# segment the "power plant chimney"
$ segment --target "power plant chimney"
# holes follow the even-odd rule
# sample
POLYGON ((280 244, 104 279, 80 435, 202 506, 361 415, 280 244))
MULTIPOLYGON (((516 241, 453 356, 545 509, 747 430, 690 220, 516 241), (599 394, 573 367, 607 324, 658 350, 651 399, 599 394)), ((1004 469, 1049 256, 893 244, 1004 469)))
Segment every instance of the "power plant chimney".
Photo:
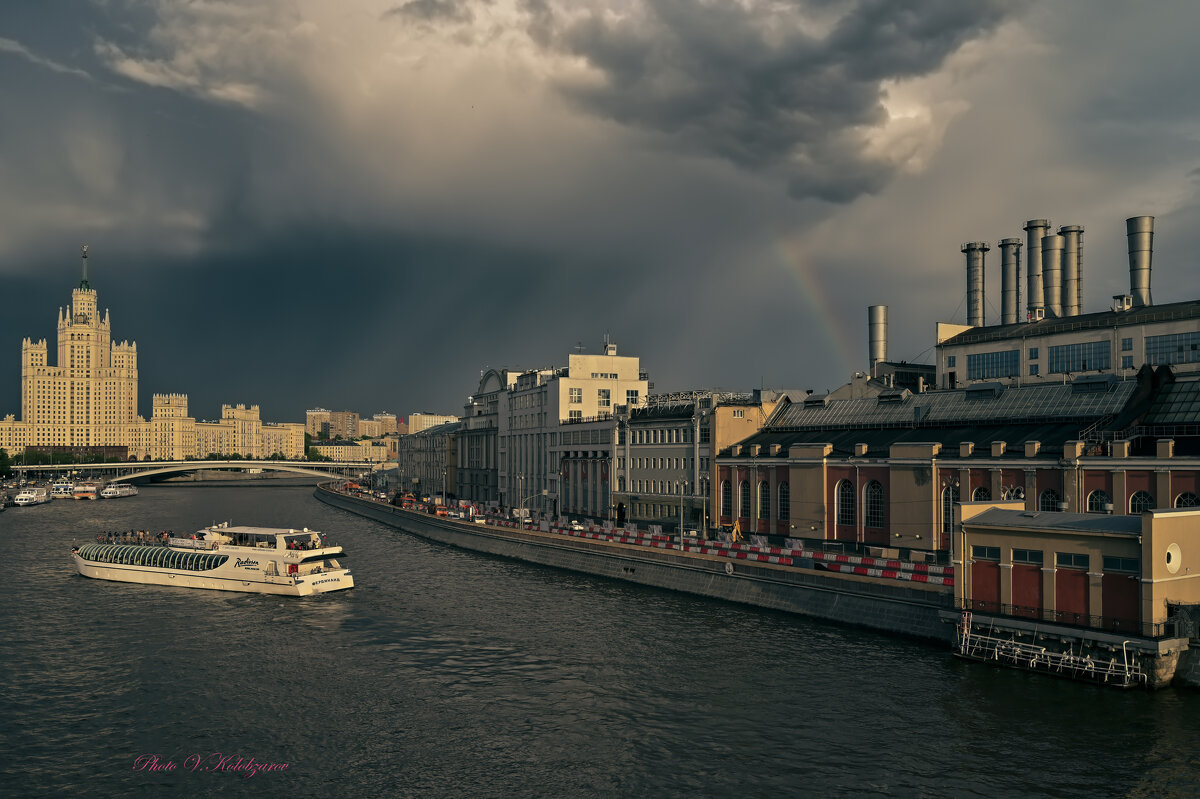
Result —
POLYGON ((985 267, 984 262, 985 254, 990 248, 986 242, 969 242, 962 245, 961 252, 966 253, 967 287, 967 324, 974 327, 981 327, 985 325, 984 314, 984 289, 985 267))
POLYGON ((1043 284, 1043 272, 1041 255, 1042 249, 1042 238, 1050 227, 1050 221, 1046 219, 1036 219, 1027 221, 1023 229, 1027 232, 1027 245, 1026 249, 1027 267, 1027 304, 1030 321, 1036 321, 1044 315, 1045 303, 1043 284))
POLYGON ((1044 235, 1041 241, 1041 262, 1044 291, 1045 313, 1046 317, 1062 317, 1062 252, 1064 244, 1064 240, 1062 236, 1055 234, 1044 235))
POLYGON ((1002 324, 1007 325, 1019 323, 1020 287, 1020 248, 1022 243, 1019 238, 1006 238, 999 242, 1002 254, 1002 324))
POLYGON ((1133 299, 1132 303, 1135 307, 1152 305, 1151 292, 1151 276, 1154 216, 1142 216, 1126 219, 1128 244, 1131 295, 1133 299))
POLYGON ((868 307, 869 339, 869 359, 870 373, 872 378, 876 377, 876 368, 878 364, 887 360, 887 320, 888 305, 874 305, 868 307))
POLYGON ((1059 233, 1064 242, 1062 257, 1062 291, 1061 300, 1063 308, 1063 316, 1079 316, 1082 312, 1082 265, 1081 256, 1083 227, 1078 225, 1059 226, 1059 233))

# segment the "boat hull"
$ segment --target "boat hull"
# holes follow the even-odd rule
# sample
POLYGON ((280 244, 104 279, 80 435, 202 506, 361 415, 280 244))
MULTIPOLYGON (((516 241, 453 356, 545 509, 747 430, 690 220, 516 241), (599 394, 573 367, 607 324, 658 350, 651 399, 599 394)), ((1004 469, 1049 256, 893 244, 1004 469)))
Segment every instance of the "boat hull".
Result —
POLYGON ((238 574, 229 566, 207 572, 182 572, 174 570, 150 567, 90 562, 73 553, 72 557, 81 576, 97 579, 150 585, 297 596, 305 596, 354 588, 353 575, 347 570, 335 570, 295 577, 276 576, 261 574, 238 574))

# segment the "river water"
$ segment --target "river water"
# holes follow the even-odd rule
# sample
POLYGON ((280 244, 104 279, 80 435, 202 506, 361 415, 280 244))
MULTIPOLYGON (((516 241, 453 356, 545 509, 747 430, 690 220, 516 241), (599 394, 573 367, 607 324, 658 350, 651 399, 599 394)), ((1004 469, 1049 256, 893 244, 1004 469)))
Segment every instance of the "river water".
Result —
POLYGON ((1188 797, 1200 795, 1200 693, 1176 690, 1126 693, 958 661, 942 648, 770 612, 578 575, 443 547, 317 502, 310 487, 145 487, 137 498, 92 502, 65 501, 0 513, 0 539, 12 570, 0 585, 0 796, 616 797, 921 796, 935 797, 1188 797), (349 592, 310 598, 288 598, 119 584, 79 577, 69 560, 69 547, 104 530, 192 530, 222 519, 241 524, 319 528, 347 549, 358 587, 349 592), (248 774, 249 761, 288 767, 248 774))

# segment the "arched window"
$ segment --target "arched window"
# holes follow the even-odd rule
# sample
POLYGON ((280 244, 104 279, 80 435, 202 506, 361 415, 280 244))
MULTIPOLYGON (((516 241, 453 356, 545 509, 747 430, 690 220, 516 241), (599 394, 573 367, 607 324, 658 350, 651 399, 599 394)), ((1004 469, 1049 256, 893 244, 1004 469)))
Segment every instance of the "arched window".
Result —
POLYGON ((844 525, 852 525, 856 524, 855 503, 855 492, 853 484, 848 480, 841 480, 836 487, 836 511, 835 524, 844 525))
POLYGON ((721 491, 721 515, 727 517, 732 517, 732 487, 731 482, 727 480, 723 480, 720 485, 721 491))
POLYGON ((959 489, 957 485, 948 485, 943 489, 942 496, 942 532, 947 534, 953 532, 954 507, 959 501, 959 489))
POLYGON ((790 521, 790 490, 788 482, 781 482, 778 487, 779 521, 790 521))
POLYGON ((751 489, 749 481, 742 481, 739 487, 740 501, 739 516, 747 518, 750 516, 751 508, 751 489))
POLYGON ((1174 504, 1174 508, 1187 508, 1200 506, 1200 496, 1192 492, 1184 492, 1177 497, 1174 504))
POLYGON ((1087 501, 1087 512, 1092 513, 1109 513, 1112 509, 1112 499, 1106 490, 1094 490, 1088 494, 1087 501))
POLYGON ((981 486, 974 489, 972 496, 972 500, 976 502, 985 502, 991 500, 991 493, 990 488, 981 486))
POLYGON ((1129 504, 1130 514, 1138 515, 1155 507, 1155 501, 1153 496, 1145 491, 1136 491, 1130 498, 1129 504))
POLYGON ((770 519, 770 487, 768 482, 764 480, 759 482, 759 500, 758 519, 770 519))
POLYGON ((864 490, 864 522, 866 527, 875 528, 880 528, 884 526, 883 488, 880 482, 876 480, 870 480, 864 490))
POLYGON ((1058 511, 1061 498, 1057 491, 1053 489, 1047 489, 1042 491, 1039 497, 1039 511, 1058 511))

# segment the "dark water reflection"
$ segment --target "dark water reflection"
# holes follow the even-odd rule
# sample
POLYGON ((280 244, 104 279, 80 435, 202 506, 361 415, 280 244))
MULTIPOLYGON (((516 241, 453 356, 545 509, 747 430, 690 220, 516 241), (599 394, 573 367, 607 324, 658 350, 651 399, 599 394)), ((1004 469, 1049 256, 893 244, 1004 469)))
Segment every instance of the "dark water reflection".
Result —
POLYGON ((320 504, 307 488, 150 487, 131 499, 11 509, 0 515, 0 533, 13 573, 0 583, 0 793, 16 796, 733 796, 1194 797, 1200 773, 1200 696, 1192 692, 1124 693, 961 663, 936 647, 443 548, 320 504), (235 523, 319 528, 347 547, 358 587, 347 594, 298 599, 115 584, 78 577, 68 561, 69 545, 105 529, 192 529, 225 518, 235 523), (186 758, 216 753, 290 764, 286 772, 259 773, 187 771, 186 758), (170 774, 135 770, 135 759, 146 753, 177 763, 170 774))

